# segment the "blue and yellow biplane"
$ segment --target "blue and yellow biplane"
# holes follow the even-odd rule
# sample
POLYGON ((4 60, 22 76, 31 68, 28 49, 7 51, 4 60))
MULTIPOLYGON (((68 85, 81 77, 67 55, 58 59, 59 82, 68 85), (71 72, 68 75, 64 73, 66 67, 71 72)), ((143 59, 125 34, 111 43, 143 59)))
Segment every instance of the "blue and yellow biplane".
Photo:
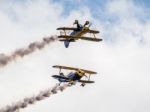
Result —
POLYGON ((70 43, 70 42, 74 42, 79 39, 90 41, 98 42, 103 40, 99 38, 96 38, 95 34, 98 34, 99 32, 100 31, 92 30, 89 28, 91 25, 89 21, 86 21, 84 25, 79 24, 78 20, 75 20, 74 24, 76 24, 76 27, 61 27, 57 28, 57 30, 61 30, 60 33, 61 34, 57 37, 60 38, 60 41, 64 42, 65 47, 68 48, 70 43), (94 37, 90 37, 82 36, 88 33, 93 34, 94 37), (66 30, 72 31, 69 35, 68 33, 67 35, 66 30))
POLYGON ((81 84, 81 86, 85 86, 86 83, 93 83, 95 82, 90 80, 90 76, 93 74, 98 74, 96 72, 88 70, 77 68, 64 66, 56 65, 52 66, 55 68, 58 68, 59 70, 59 75, 52 75, 52 77, 56 79, 60 82, 59 85, 63 82, 66 82, 70 84, 70 85, 74 85, 76 82, 80 82, 81 84), (64 75, 64 73, 60 71, 63 69, 69 70, 73 70, 75 72, 71 72, 67 75, 64 75), (86 80, 81 80, 82 76, 83 78, 84 76, 88 79, 86 80))

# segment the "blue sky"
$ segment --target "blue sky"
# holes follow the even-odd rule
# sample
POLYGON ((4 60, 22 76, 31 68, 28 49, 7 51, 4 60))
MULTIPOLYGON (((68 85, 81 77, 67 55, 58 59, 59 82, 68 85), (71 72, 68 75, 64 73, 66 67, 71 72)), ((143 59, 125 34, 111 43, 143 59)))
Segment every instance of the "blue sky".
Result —
MULTIPOLYGON (((49 4, 50 2, 51 4, 51 2, 59 4, 63 6, 64 8, 63 7, 63 11, 62 15, 65 16, 67 16, 71 11, 76 10, 80 10, 84 7, 88 7, 91 12, 92 15, 97 19, 99 19, 103 21, 107 20, 111 20, 109 21, 116 19, 113 15, 107 15, 105 11, 106 11, 106 4, 111 1, 114 1, 112 0, 96 0, 92 1, 88 0, 79 0, 75 1, 71 0, 50 0, 49 4)), ((144 8, 142 9, 144 10, 146 14, 142 15, 144 14, 137 14, 139 19, 143 20, 144 21, 150 18, 149 12, 150 12, 149 10, 150 2, 149 0, 129 0, 129 1, 134 3, 132 4, 134 4, 138 7, 144 8)), ((23 4, 27 4, 25 3, 30 1, 28 0, 15 0, 11 1, 7 0, 9 1, 9 4, 16 4, 14 3, 21 4, 19 3, 23 4)))
MULTIPOLYGON (((73 10, 78 10, 83 9, 81 8, 85 6, 89 8, 93 16, 98 19, 105 20, 109 20, 112 19, 111 20, 115 17, 111 16, 111 17, 109 15, 105 14, 105 10, 106 6, 105 8, 106 4, 110 1, 114 1, 112 0, 96 0, 92 1, 88 0, 78 0, 80 1, 66 0, 63 1, 59 0, 55 0, 53 1, 63 5, 64 7, 64 15, 68 15, 68 13, 69 13, 73 10)), ((130 1, 138 7, 139 7, 143 8, 146 13, 143 18, 143 15, 141 17, 140 14, 137 14, 139 18, 140 19, 144 20, 149 19, 150 15, 149 16, 150 1, 148 0, 128 0, 130 1)))
MULTIPOLYGON (((103 25, 109 29, 110 26, 115 24, 120 24, 120 23, 123 19, 124 18, 129 19, 129 24, 131 19, 132 18, 136 18, 138 23, 139 22, 145 24, 149 21, 150 16, 149 11, 150 13, 149 4, 148 0, 142 0, 144 1, 138 0, 131 0, 127 2, 131 4, 129 5, 131 9, 129 12, 124 12, 130 14, 122 15, 120 14, 122 13, 117 13, 117 11, 114 13, 109 12, 108 9, 109 5, 114 1, 116 0, 100 0, 102 1, 97 0, 93 1, 87 0, 77 0, 79 1, 67 0, 62 1, 60 0, 51 0, 47 3, 52 4, 56 4, 58 8, 61 7, 62 7, 62 10, 60 14, 61 14, 61 18, 64 19, 70 15, 74 11, 79 11, 86 8, 90 11, 91 16, 101 24, 103 23, 103 25), (109 22, 109 26, 108 24, 109 22)), ((17 22, 19 19, 15 11, 17 11, 12 9, 13 10, 10 10, 7 12, 13 20, 17 22)), ((18 5, 19 4, 26 7, 29 2, 30 4, 30 1, 28 0, 18 1, 20 0, 14 0, 15 2, 15 3, 11 1, 10 4, 14 4, 18 5)), ((108 36, 108 33, 103 33, 103 36, 106 41, 111 41, 111 38, 106 38, 110 36, 108 36)), ((34 0, 32 1, 35 2, 34 0)), ((13 7, 16 5, 12 6, 13 7)), ((9 8, 11 9, 11 7, 9 8)), ((117 5, 116 6, 117 8, 117 5)))
MULTIPOLYGON (((114 22, 118 21, 118 19, 116 15, 114 14, 110 15, 107 13, 106 6, 108 2, 113 1, 115 0, 96 0, 92 1, 88 0, 79 0, 75 1, 71 0, 63 0, 65 1, 59 0, 50 0, 49 4, 54 3, 56 3, 60 5, 61 6, 63 6, 63 9, 62 16, 67 17, 72 11, 76 10, 80 10, 85 7, 87 7, 90 11, 90 12, 93 17, 94 18, 100 21, 106 22, 107 21, 114 22)), ((137 7, 142 8, 142 9, 144 13, 141 13, 135 12, 135 16, 137 16, 136 18, 140 20, 142 22, 146 22, 150 17, 150 13, 149 15, 150 10, 149 8, 150 4, 149 0, 129 0, 129 2, 131 2, 137 7)), ((7 5, 12 4, 12 6, 8 8, 14 7, 13 6, 13 4, 24 4, 24 5, 28 2, 30 1, 28 0, 12 0, 14 1, 7 0, 9 1, 7 5)), ((15 12, 14 12, 10 10, 11 11, 7 13, 13 16, 9 16, 12 17, 14 20, 17 19, 16 16, 15 12)))

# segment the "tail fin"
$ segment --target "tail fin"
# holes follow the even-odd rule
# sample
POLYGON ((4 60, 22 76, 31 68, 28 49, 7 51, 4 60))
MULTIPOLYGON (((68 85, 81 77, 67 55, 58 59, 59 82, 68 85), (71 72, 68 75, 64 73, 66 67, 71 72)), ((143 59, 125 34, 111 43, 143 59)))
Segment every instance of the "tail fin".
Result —
POLYGON ((70 43, 67 39, 65 42, 64 40, 64 44, 66 48, 68 48, 70 43))

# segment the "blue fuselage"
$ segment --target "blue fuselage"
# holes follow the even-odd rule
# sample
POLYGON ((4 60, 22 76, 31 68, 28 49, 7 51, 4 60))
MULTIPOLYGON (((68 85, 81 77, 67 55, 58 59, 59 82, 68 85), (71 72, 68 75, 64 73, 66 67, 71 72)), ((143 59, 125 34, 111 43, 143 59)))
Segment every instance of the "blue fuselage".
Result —
POLYGON ((68 79, 62 78, 58 78, 59 82, 63 82, 76 81, 77 79, 77 81, 81 79, 82 77, 83 76, 79 76, 76 72, 70 72, 67 76, 61 75, 62 76, 66 77, 68 79))
POLYGON ((70 42, 74 42, 78 37, 80 37, 86 33, 87 33, 88 29, 87 27, 81 27, 83 26, 79 27, 72 32, 71 31, 70 36, 74 36, 74 38, 71 38, 70 40, 70 38, 64 41, 64 44, 66 48, 68 48, 70 43, 70 42))

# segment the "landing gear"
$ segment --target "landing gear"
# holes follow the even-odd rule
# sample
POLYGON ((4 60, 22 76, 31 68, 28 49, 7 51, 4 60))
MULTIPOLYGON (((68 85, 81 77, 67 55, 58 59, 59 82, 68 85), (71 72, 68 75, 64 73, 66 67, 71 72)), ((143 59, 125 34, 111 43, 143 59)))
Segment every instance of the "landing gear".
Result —
POLYGON ((56 85, 60 86, 61 84, 61 82, 56 85))
POLYGON ((70 87, 71 86, 76 84, 76 82, 74 81, 70 81, 72 82, 69 82, 70 87))
POLYGON ((85 85, 85 83, 82 83, 81 86, 84 87, 85 85))

